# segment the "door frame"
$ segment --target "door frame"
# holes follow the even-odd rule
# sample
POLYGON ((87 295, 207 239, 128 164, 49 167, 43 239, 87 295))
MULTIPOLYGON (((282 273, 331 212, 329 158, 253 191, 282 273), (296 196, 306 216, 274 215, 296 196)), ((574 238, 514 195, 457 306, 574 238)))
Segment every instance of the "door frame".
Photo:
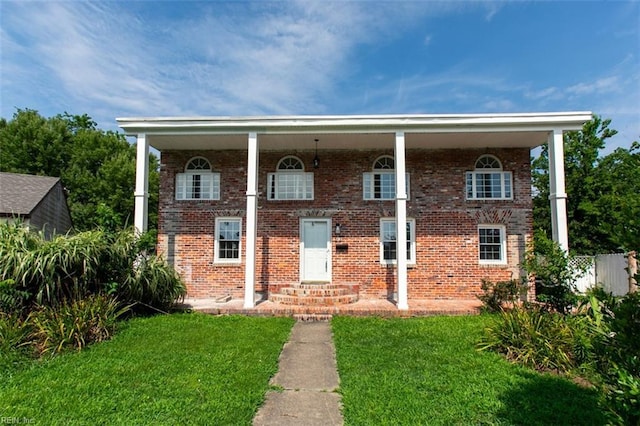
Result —
POLYGON ((331 218, 323 217, 306 217, 300 218, 299 241, 299 256, 300 260, 299 269, 299 274, 300 282, 325 282, 330 283, 332 280, 332 237, 331 218), (309 280, 305 280, 305 270, 304 266, 305 262, 304 224, 310 222, 324 222, 327 226, 326 240, 327 260, 326 280, 319 280, 313 281, 309 280))

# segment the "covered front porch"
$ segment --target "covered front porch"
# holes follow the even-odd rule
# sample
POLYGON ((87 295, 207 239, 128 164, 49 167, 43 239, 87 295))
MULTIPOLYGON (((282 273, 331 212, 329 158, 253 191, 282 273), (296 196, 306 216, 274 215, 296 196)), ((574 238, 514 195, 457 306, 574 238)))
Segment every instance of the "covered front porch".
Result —
MULTIPOLYGON (((386 149, 393 152, 395 183, 397 189, 394 200, 395 229, 403 229, 407 221, 407 205, 408 195, 405 190, 405 160, 407 151, 413 149, 437 150, 448 149, 534 148, 546 142, 549 146, 551 196, 553 237, 563 248, 568 248, 563 156, 563 131, 579 130, 584 122, 591 118, 590 112, 563 112, 559 113, 430 115, 245 117, 118 118, 120 127, 137 138, 137 168, 135 198, 135 227, 140 232, 146 231, 147 225, 148 181, 147 160, 150 146, 160 150, 236 150, 246 152, 246 174, 244 222, 246 226, 244 250, 244 296, 242 303, 242 310, 266 311, 273 301, 257 303, 255 296, 257 283, 258 231, 258 178, 260 153, 270 151, 313 149, 313 141, 318 140, 320 153, 329 151, 386 149)), ((407 255, 404 250, 398 250, 394 271, 397 288, 394 301, 358 301, 363 305, 376 302, 391 309, 410 312, 419 308, 420 300, 408 300, 407 255)), ((408 243, 404 232, 397 232, 397 247, 403 247, 408 243)), ((359 310, 354 303, 344 308, 359 310)), ((374 306, 367 306, 366 311, 376 310, 374 306)), ((328 221, 330 231, 336 225, 328 221)))
POLYGON ((254 301, 254 307, 246 308, 243 299, 232 299, 227 301, 212 299, 191 299, 187 298, 180 304, 178 308, 218 315, 228 315, 235 314, 261 316, 282 316, 293 317, 300 320, 326 320, 339 315, 355 316, 406 317, 440 315, 463 315, 476 314, 480 312, 481 304, 479 300, 411 300, 408 309, 399 309, 396 302, 386 299, 361 299, 349 304, 326 306, 292 305, 283 305, 266 299, 260 294, 256 294, 254 301))

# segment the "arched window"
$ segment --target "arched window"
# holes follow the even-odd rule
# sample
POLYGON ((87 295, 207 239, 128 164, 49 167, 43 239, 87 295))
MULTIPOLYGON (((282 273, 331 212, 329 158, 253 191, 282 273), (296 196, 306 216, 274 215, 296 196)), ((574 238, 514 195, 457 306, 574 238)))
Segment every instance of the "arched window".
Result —
POLYGON ((200 157, 194 157, 186 164, 184 173, 178 173, 176 176, 176 200, 220 200, 220 174, 212 172, 210 163, 206 158, 200 157))
POLYGON ((268 200, 314 200, 314 195, 313 191, 314 183, 314 177, 313 173, 308 173, 304 171, 304 164, 300 159, 294 156, 285 156, 277 164, 275 173, 269 173, 267 185, 268 189, 268 200))
POLYGON ((395 165, 394 158, 390 156, 384 156, 380 157, 375 161, 373 166, 373 170, 393 170, 395 169, 395 165))
MULTIPOLYGON (((395 160, 392 156, 384 155, 376 159, 373 164, 372 171, 363 173, 363 200, 393 200, 396 196, 395 160)), ((407 172, 406 177, 406 190, 408 196, 409 194, 409 175, 407 172)))
POLYGON ((499 159, 495 156, 486 154, 479 157, 475 163, 475 169, 466 173, 466 198, 469 200, 487 200, 512 199, 512 173, 503 171, 502 165, 499 159))
POLYGON ((304 171, 304 166, 301 160, 294 156, 289 156, 282 158, 279 162, 277 166, 277 171, 281 172, 282 171, 304 171))

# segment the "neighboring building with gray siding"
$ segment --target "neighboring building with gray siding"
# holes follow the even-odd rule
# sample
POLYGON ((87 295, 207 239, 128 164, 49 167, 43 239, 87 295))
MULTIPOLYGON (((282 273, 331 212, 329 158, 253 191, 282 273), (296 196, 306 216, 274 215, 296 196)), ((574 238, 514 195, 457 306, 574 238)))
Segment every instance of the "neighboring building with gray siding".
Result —
POLYGON ((44 231, 46 237, 50 238, 53 234, 64 234, 71 229, 72 223, 63 187, 59 178, 52 177, 10 173, 0 173, 0 220, 9 220, 13 218, 20 220, 30 227, 44 231))

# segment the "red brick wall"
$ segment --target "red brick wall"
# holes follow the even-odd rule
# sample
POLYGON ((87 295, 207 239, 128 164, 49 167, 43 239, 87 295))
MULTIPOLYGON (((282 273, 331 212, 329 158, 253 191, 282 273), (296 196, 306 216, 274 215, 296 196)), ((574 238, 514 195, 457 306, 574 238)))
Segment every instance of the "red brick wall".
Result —
MULTIPOLYGON (((406 154, 406 167, 410 177, 410 198, 407 203, 407 216, 416 220, 416 263, 408 268, 408 298, 472 298, 479 293, 481 279, 500 280, 520 276, 518 264, 531 235, 532 215, 529 149, 493 149, 488 150, 409 150, 406 154), (513 172, 514 201, 465 201, 465 171, 473 170, 476 157, 486 153, 494 154, 501 160, 504 170, 513 172), (504 224, 508 236, 507 265, 479 265, 477 224, 504 224)), ((375 159, 384 154, 394 155, 392 151, 345 151, 321 152, 321 168, 313 170, 311 163, 314 152, 260 152, 256 291, 266 291, 269 285, 281 285, 299 281, 299 239, 300 219, 304 217, 325 217, 341 225, 342 231, 338 237, 332 231, 332 283, 359 284, 360 297, 383 298, 395 293, 395 267, 379 264, 379 218, 394 216, 395 201, 363 201, 362 196, 362 173, 370 171, 375 159), (314 201, 267 201, 266 196, 267 173, 274 172, 279 160, 286 155, 296 155, 304 161, 306 170, 314 173, 314 201), (336 252, 337 243, 348 244, 347 252, 336 252)), ((244 240, 246 221, 246 151, 168 151, 162 153, 159 225, 159 248, 185 279, 190 297, 212 297, 227 294, 242 298, 244 283, 244 240), (214 171, 221 173, 221 199, 217 201, 175 201, 175 174, 183 171, 188 159, 202 155, 209 160, 214 171), (229 265, 214 264, 214 218, 223 216, 243 217, 242 263, 229 265)))

